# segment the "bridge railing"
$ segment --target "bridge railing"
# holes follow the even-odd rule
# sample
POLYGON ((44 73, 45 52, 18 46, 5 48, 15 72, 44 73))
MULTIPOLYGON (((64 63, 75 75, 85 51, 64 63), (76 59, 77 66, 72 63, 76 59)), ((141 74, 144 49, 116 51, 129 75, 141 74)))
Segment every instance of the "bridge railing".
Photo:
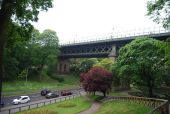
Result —
POLYGON ((151 28, 139 29, 127 31, 120 32, 116 31, 112 33, 106 34, 95 36, 93 36, 85 38, 86 37, 82 38, 77 38, 80 39, 87 39, 85 40, 79 40, 69 41, 65 43, 61 43, 58 45, 62 46, 75 45, 77 44, 88 43, 99 41, 108 40, 123 38, 128 37, 146 36, 157 34, 166 33, 170 32, 170 30, 167 30, 161 27, 157 27, 155 28, 151 28))
POLYGON ((144 106, 148 106, 148 107, 152 108, 152 110, 146 114, 156 114, 154 113, 163 114, 169 114, 169 104, 168 100, 160 99, 151 98, 139 97, 134 97, 118 96, 116 97, 115 95, 114 97, 110 97, 105 99, 103 99, 103 103, 104 102, 115 100, 124 101, 133 102, 144 105, 144 106))

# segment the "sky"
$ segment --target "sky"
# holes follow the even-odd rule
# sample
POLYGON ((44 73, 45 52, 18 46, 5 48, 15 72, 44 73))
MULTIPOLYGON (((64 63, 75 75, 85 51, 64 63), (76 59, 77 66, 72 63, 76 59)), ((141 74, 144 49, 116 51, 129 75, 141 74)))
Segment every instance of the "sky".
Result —
POLYGON ((158 25, 152 21, 149 16, 146 16, 147 12, 147 10, 146 6, 147 0, 54 0, 53 3, 53 8, 51 8, 46 12, 40 12, 39 16, 39 20, 37 23, 33 23, 34 27, 40 31, 41 32, 46 29, 50 29, 56 31, 60 43, 66 43, 76 41, 91 39, 95 38, 104 34, 108 34, 113 33, 119 31, 123 32, 124 31, 134 31, 142 29, 147 28, 159 27, 161 25, 158 25))

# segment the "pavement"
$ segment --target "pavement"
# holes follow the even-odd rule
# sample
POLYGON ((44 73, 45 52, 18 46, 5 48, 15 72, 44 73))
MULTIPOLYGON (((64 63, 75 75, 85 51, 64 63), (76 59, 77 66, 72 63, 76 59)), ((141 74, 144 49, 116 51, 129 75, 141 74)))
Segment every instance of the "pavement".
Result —
MULTIPOLYGON (((47 99, 43 96, 41 96, 40 91, 39 93, 29 94, 24 94, 28 96, 29 96, 31 100, 30 99, 30 103, 37 101, 45 100, 47 99)), ((12 104, 13 99, 20 97, 18 96, 11 96, 9 97, 4 97, 3 100, 5 104, 3 108, 2 109, 6 107, 12 106, 16 106, 12 104)), ((72 92, 74 94, 79 93, 77 92, 84 90, 81 88, 74 88, 76 89, 72 89, 66 90, 72 92)), ((62 90, 58 91, 54 91, 53 93, 55 93, 61 96, 60 94, 62 90)), ((19 105, 15 105, 18 106, 23 104, 17 104, 19 105)))
POLYGON ((79 114, 92 114, 97 111, 98 111, 101 105, 99 102, 93 102, 91 107, 88 109, 82 112, 78 113, 79 114))

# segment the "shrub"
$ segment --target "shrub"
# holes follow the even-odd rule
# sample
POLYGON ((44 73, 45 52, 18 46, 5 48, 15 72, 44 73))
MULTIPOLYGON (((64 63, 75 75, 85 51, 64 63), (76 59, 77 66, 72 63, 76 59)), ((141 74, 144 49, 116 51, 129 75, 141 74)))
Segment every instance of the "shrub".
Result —
POLYGON ((44 109, 39 109, 41 110, 28 111, 20 113, 23 114, 58 114, 58 112, 55 112, 50 110, 44 109))
POLYGON ((63 104, 59 104, 58 107, 67 108, 75 107, 77 105, 73 103, 61 103, 63 104))

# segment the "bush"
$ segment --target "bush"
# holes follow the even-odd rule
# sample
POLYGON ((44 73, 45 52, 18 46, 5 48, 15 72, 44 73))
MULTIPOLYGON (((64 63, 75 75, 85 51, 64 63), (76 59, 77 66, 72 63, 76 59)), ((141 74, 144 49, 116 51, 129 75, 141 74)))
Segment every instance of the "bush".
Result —
POLYGON ((47 110, 43 109, 40 109, 42 110, 29 111, 23 112, 20 114, 58 114, 58 112, 56 112, 49 110, 45 109, 47 110))
POLYGON ((68 108, 75 107, 77 105, 73 103, 61 103, 63 104, 59 104, 58 107, 64 108, 68 108))

